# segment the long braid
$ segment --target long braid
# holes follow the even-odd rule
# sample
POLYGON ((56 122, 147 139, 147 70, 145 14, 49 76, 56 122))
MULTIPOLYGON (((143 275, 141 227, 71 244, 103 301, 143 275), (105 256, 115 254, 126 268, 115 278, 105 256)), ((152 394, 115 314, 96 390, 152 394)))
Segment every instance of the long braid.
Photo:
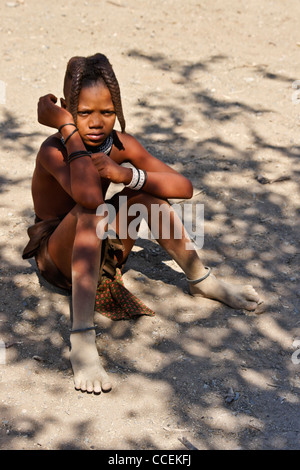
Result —
POLYGON ((68 67, 69 73, 71 77, 71 83, 70 96, 69 98, 70 102, 69 107, 70 105, 70 111, 76 124, 77 119, 77 115, 79 95, 81 90, 83 77, 86 63, 86 59, 83 57, 73 57, 69 62, 68 67))
POLYGON ((69 94, 69 105, 70 111, 76 124, 77 119, 77 115, 79 95, 84 81, 92 83, 102 80, 109 90, 111 95, 112 101, 114 105, 116 114, 123 133, 125 130, 125 121, 123 113, 120 90, 118 82, 112 67, 109 61, 105 55, 98 53, 88 57, 73 57, 68 63, 64 84, 65 94, 69 94), (70 86, 69 93, 67 91, 69 84, 70 86))
POLYGON ((121 129, 124 133, 126 124, 124 118, 120 91, 119 84, 116 77, 112 67, 106 56, 99 53, 87 58, 87 64, 98 69, 106 85, 110 92, 115 109, 117 117, 119 121, 121 129))

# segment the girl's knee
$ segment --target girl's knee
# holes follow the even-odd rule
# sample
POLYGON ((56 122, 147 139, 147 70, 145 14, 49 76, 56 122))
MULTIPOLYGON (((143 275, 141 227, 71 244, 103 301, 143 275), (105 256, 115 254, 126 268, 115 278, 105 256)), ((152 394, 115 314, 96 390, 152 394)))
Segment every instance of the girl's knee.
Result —
POLYGON ((99 234, 99 226, 104 227, 104 232, 107 228, 107 223, 104 217, 100 216, 95 210, 91 210, 77 204, 75 211, 75 216, 77 221, 76 226, 76 235, 78 236, 79 233, 84 233, 86 238, 88 235, 89 244, 93 240, 97 242, 96 245, 102 237, 99 234))
POLYGON ((93 209, 89 209, 79 204, 76 204, 73 208, 72 210, 73 214, 77 216, 78 217, 85 215, 89 215, 91 216, 96 215, 96 211, 93 209))
POLYGON ((99 215, 98 217, 97 214, 96 210, 87 208, 78 204, 73 208, 73 213, 77 220, 77 221, 82 222, 86 221, 87 222, 91 223, 92 222, 96 223, 99 219, 99 215))

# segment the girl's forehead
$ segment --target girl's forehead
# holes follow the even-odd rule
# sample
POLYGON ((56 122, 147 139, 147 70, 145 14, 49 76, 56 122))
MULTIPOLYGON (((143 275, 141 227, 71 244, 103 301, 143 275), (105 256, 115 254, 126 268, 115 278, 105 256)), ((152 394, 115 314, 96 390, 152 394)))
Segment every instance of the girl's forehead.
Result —
POLYGON ((79 103, 86 102, 102 102, 111 103, 112 105, 112 100, 110 92, 108 88, 102 83, 96 83, 92 84, 86 85, 82 87, 79 96, 79 103))

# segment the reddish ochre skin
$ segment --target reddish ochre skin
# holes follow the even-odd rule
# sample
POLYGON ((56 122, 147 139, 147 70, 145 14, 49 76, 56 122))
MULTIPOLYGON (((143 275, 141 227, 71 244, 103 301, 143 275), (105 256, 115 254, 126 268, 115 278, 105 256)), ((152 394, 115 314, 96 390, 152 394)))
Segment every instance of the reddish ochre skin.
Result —
MULTIPOLYGON (((35 211, 38 216, 42 219, 60 216, 69 212, 76 203, 85 204, 83 193, 86 189, 90 197, 94 198, 95 203, 91 202, 94 209, 100 204, 111 181, 128 184, 131 178, 131 170, 118 166, 123 162, 128 161, 138 168, 147 170, 147 183, 143 189, 143 191, 164 199, 171 198, 192 198, 193 189, 189 180, 147 152, 145 148, 133 137, 125 133, 117 133, 123 147, 121 151, 113 145, 110 157, 100 154, 93 156, 94 166, 88 157, 76 160, 71 164, 72 172, 65 162, 67 152, 60 139, 61 135, 57 133, 49 137, 42 145, 37 157, 32 184, 32 189, 35 211), (76 170, 81 177, 78 182, 76 178, 76 170), (87 179, 82 179, 83 173, 87 179)), ((97 147, 111 133, 115 123, 115 116, 114 109, 108 89, 102 85, 93 87, 83 88, 80 95, 78 111, 77 126, 80 131, 72 136, 69 142, 73 146, 71 152, 83 148, 82 143, 97 147)), ((63 118, 66 122, 73 122, 71 115, 65 110, 52 103, 52 105, 66 114, 63 118)), ((68 136, 74 127, 66 126, 62 129, 63 136, 68 136)))
MULTIPOLYGON (((116 132, 121 145, 113 146, 109 157, 103 153, 95 153, 67 162, 67 155, 86 149, 85 145, 95 147, 104 142, 114 129, 116 114, 109 90, 101 82, 82 88, 79 97, 76 126, 78 130, 68 139, 75 128, 73 118, 68 109, 68 97, 62 100, 62 106, 56 106, 56 97, 50 94, 40 98, 38 106, 38 119, 41 124, 62 130, 52 135, 42 144, 37 156, 32 182, 32 193, 35 213, 41 219, 63 218, 48 240, 48 252, 52 260, 61 273, 72 282, 72 329, 88 329, 88 331, 70 334, 71 349, 70 358, 74 374, 75 388, 91 392, 110 391, 112 384, 100 363, 95 342, 95 332, 90 329, 94 323, 94 304, 99 272, 101 247, 102 241, 97 235, 97 227, 99 220, 96 210, 104 201, 107 190, 110 183, 122 183, 126 186, 131 182, 132 170, 120 165, 125 162, 129 162, 137 168, 147 172, 147 180, 141 191, 135 191, 125 187, 119 194, 127 195, 127 211, 135 203, 142 204, 149 215, 153 206, 159 204, 169 214, 170 234, 181 233, 183 237, 176 239, 171 236, 167 239, 161 236, 162 222, 158 222, 157 238, 160 244, 179 265, 188 279, 198 279, 203 277, 207 272, 194 248, 186 248, 190 241, 179 219, 171 209, 167 199, 190 199, 193 194, 192 184, 189 180, 152 155, 132 136, 126 133, 116 132), (61 137, 68 140, 65 146, 61 143, 61 137)), ((251 286, 235 287, 219 281, 211 274, 206 280, 192 287, 194 295, 200 295, 221 301, 235 308, 244 308, 252 311, 258 305, 259 297, 251 286)), ((124 246, 123 258, 120 263, 126 259, 131 250, 135 240, 128 235, 122 239, 124 246)), ((116 229, 119 234, 120 219, 117 213, 116 220, 116 229)))
MULTIPOLYGON (((48 252, 52 260, 61 273, 72 282, 72 329, 82 331, 70 335, 71 347, 70 358, 74 374, 75 389, 92 392, 109 391, 112 385, 100 362, 95 342, 95 332, 90 329, 93 323, 95 295, 99 275, 100 257, 102 240, 95 234, 99 218, 96 214, 97 207, 103 203, 110 182, 129 184, 132 177, 132 170, 120 165, 124 162, 131 162, 136 168, 147 171, 147 181, 141 191, 134 191, 126 188, 121 192, 128 197, 128 207, 135 202, 142 203, 150 212, 152 203, 161 203, 168 207, 167 198, 192 198, 193 189, 190 181, 153 156, 130 134, 116 132, 121 145, 113 146, 109 157, 103 153, 93 153, 91 157, 86 156, 67 162, 68 155, 85 149, 85 145, 96 148, 112 133, 115 124, 116 114, 109 90, 102 84, 97 83, 91 86, 82 88, 79 97, 76 126, 78 130, 68 139, 75 128, 73 118, 67 108, 68 98, 61 100, 62 107, 56 105, 57 98, 52 94, 41 97, 38 106, 38 119, 41 124, 61 130, 50 136, 42 145, 37 156, 32 182, 32 193, 35 213, 40 219, 45 220, 59 217, 63 219, 48 240, 48 252), (61 137, 68 140, 64 146, 61 137)), ((123 260, 127 258, 134 242, 129 236, 123 241, 124 245, 123 260)))

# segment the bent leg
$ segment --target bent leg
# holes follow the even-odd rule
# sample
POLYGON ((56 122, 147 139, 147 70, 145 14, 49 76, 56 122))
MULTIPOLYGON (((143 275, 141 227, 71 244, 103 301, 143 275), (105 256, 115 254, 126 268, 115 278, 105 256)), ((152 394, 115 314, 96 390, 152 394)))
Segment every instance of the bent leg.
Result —
MULTIPOLYGON (((146 193, 140 192, 134 195, 132 191, 127 193, 128 197, 127 206, 127 211, 135 204, 141 204, 145 209, 146 217, 150 230, 158 242, 177 263, 185 273, 188 279, 198 279, 203 277, 207 272, 181 220, 172 207, 167 201, 159 199, 146 193), (160 215, 157 218, 158 206, 160 215)), ((195 296, 201 296, 220 301, 233 308, 238 309, 255 310, 261 301, 259 296, 252 286, 233 285, 219 280, 211 273, 205 280, 196 284, 190 286, 190 293, 195 296)), ((131 234, 127 235, 126 240, 122 240, 126 248, 125 255, 127 256, 135 241, 131 234)), ((117 228, 119 229, 120 222, 119 219, 117 228)))
MULTIPOLYGON (((68 278, 72 280, 72 307, 73 311, 72 326, 73 330, 89 328, 93 326, 95 299, 99 273, 101 250, 101 241, 96 234, 96 228, 99 218, 94 212, 77 205, 65 217, 50 237, 48 245, 48 251, 53 261, 61 272, 68 278)), ((70 358, 74 374, 75 388, 97 393, 102 390, 107 391, 111 389, 111 384, 106 373, 101 366, 95 340, 95 331, 89 330, 71 334, 70 338, 71 346, 70 358)))

